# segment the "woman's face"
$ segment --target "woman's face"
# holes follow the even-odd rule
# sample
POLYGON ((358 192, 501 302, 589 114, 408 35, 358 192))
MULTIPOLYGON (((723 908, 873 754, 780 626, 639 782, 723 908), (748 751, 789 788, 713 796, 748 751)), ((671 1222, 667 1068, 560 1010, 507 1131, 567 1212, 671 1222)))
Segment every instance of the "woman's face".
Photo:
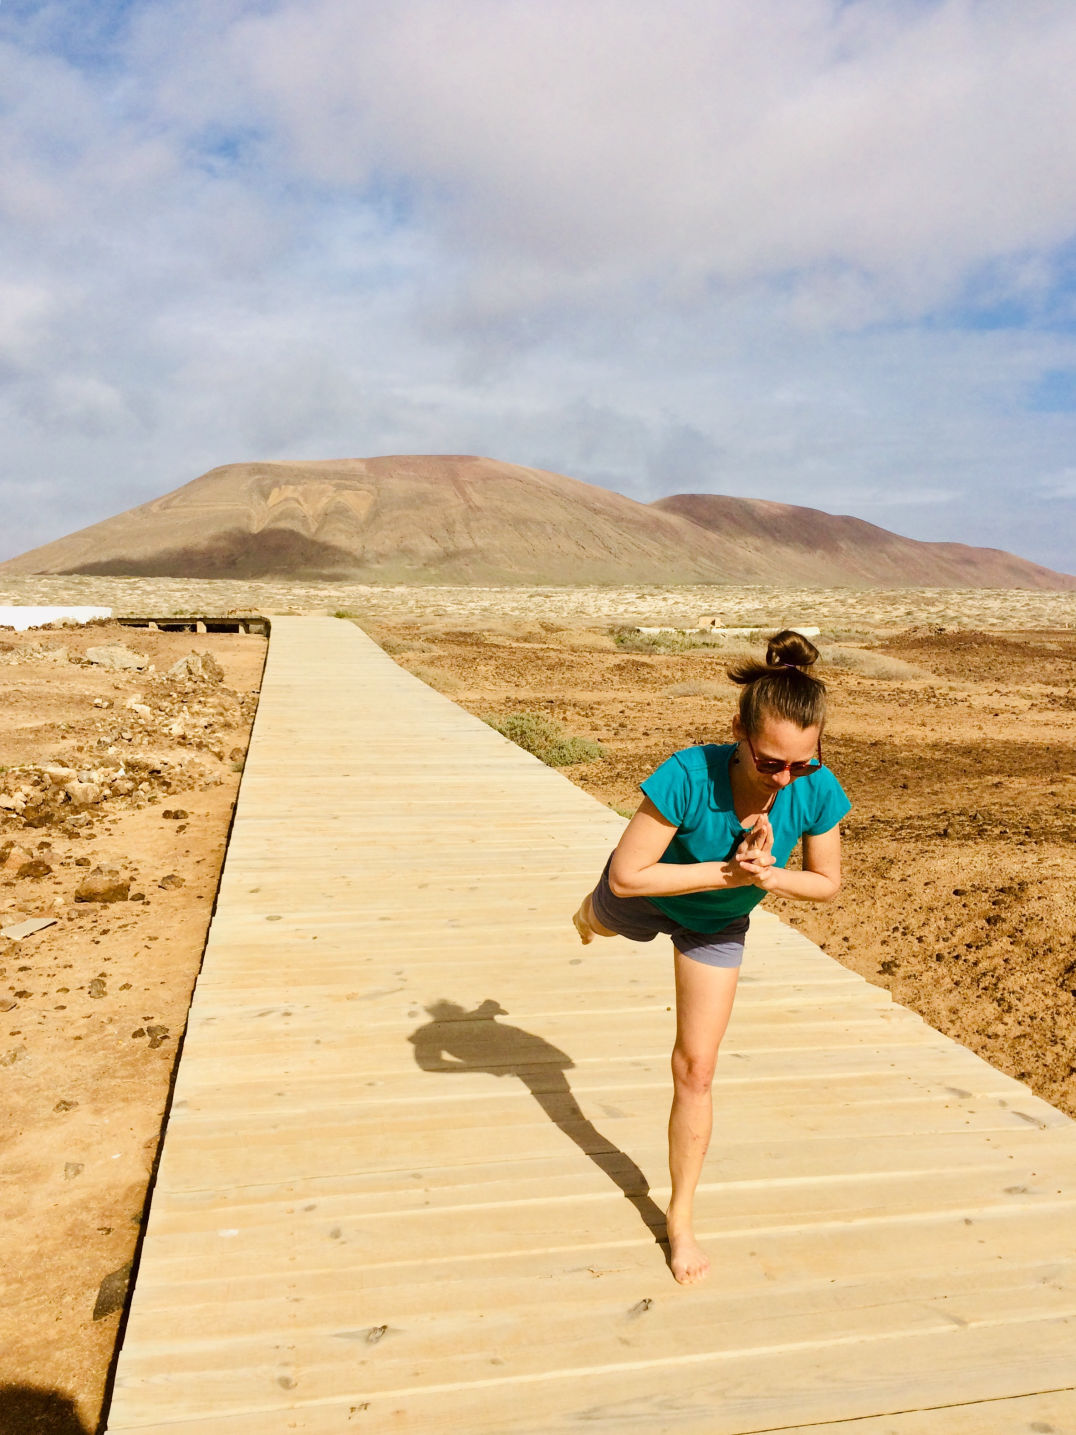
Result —
POLYGON ((759 772, 755 761, 775 761, 785 764, 813 762, 817 755, 820 737, 820 727, 816 725, 803 729, 790 721, 773 715, 765 716, 757 733, 748 735, 737 714, 733 720, 733 736, 740 745, 741 759, 750 784, 758 792, 770 795, 793 782, 799 774, 792 774, 787 766, 775 773, 759 772))

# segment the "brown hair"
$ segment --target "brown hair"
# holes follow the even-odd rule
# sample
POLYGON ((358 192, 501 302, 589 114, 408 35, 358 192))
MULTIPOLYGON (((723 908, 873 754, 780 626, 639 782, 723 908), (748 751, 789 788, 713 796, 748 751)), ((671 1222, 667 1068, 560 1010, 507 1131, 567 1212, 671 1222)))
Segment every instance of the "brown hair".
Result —
POLYGON ((824 725, 826 710, 826 689, 824 684, 806 671, 820 656, 814 645, 800 633, 785 629, 773 636, 768 643, 765 660, 748 659, 728 669, 728 677, 743 689, 739 701, 740 721, 749 735, 756 735, 768 714, 787 720, 802 729, 824 725))

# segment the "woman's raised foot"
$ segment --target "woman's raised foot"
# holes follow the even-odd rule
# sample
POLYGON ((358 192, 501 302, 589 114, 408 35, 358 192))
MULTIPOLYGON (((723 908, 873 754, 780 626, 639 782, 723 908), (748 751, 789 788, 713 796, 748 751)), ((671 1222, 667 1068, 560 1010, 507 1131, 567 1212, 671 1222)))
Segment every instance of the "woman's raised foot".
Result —
POLYGON ((588 902, 586 898, 573 915, 572 921, 583 944, 589 944, 594 938, 595 934, 588 921, 586 913, 588 902))

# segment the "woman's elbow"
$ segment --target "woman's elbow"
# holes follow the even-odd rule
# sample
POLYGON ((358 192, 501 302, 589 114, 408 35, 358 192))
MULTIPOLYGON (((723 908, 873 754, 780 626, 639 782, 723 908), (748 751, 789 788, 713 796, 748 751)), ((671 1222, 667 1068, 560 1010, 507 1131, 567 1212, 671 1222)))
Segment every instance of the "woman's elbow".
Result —
POLYGON ((841 889, 841 877, 829 878, 828 888, 820 896, 820 900, 824 902, 832 901, 839 893, 841 889))
POLYGON ((613 895, 619 898, 630 898, 640 895, 636 884, 638 879, 633 874, 621 872, 612 866, 609 873, 608 882, 609 888, 613 895))

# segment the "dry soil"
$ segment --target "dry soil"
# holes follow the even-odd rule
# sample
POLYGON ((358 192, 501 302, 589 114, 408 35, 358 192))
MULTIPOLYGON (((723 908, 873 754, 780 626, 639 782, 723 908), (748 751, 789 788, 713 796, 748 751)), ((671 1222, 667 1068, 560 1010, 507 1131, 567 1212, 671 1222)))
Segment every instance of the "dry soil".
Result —
POLYGON ((3 1096, 0 1250, 4 1298, 0 1313, 0 1430, 5 1435, 77 1435, 96 1426, 178 1049, 205 939, 264 662, 265 640, 250 636, 148 632, 109 623, 72 630, 0 634, 0 928, 9 928, 25 918, 54 917, 55 924, 18 940, 0 936, 0 1090, 3 1096), (143 669, 110 669, 87 660, 87 650, 117 645, 141 655, 143 669), (212 655, 206 677, 167 676, 170 667, 193 652, 212 655), (80 884, 98 870, 119 900, 78 900, 80 884))

